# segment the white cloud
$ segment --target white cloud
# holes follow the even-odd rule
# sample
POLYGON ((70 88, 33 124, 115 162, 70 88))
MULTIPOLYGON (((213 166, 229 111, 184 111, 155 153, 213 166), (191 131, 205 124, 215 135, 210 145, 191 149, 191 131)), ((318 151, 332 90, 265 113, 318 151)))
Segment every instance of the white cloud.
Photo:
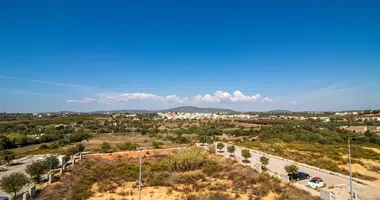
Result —
POLYGON ((97 100, 93 98, 85 97, 83 99, 77 100, 69 100, 66 102, 71 103, 83 103, 81 104, 85 103, 89 103, 96 102, 97 100))
POLYGON ((293 104, 294 104, 298 103, 295 101, 290 102, 293 104))
POLYGON ((188 100, 187 99, 187 98, 182 99, 178 97, 175 95, 169 95, 165 97, 167 98, 165 99, 169 102, 176 103, 183 103, 188 100))
MULTIPOLYGON (((127 102, 133 100, 145 100, 162 101, 166 101, 170 103, 189 103, 189 104, 206 102, 207 103, 213 103, 228 102, 232 103, 243 102, 256 102, 260 100, 261 96, 260 94, 250 95, 252 96, 247 96, 238 90, 237 90, 231 94, 227 92, 223 91, 217 91, 213 94, 197 95, 189 99, 187 97, 185 98, 178 97, 177 95, 160 96, 158 95, 147 93, 126 93, 106 95, 100 96, 100 99, 89 98, 87 97, 81 100, 68 100, 68 102, 73 103, 88 103, 95 102, 107 104, 113 104, 127 102)), ((273 100, 267 97, 262 99, 262 102, 272 102, 273 100)))
POLYGON ((214 93, 214 95, 207 94, 202 96, 203 95, 198 95, 193 98, 197 101, 211 102, 209 103, 220 102, 255 102, 262 97, 261 96, 260 94, 249 96, 244 95, 243 93, 238 90, 237 90, 231 95, 230 93, 222 91, 218 91, 214 93))
POLYGON ((273 102, 273 99, 266 97, 262 99, 261 102, 261 103, 268 102, 273 102))

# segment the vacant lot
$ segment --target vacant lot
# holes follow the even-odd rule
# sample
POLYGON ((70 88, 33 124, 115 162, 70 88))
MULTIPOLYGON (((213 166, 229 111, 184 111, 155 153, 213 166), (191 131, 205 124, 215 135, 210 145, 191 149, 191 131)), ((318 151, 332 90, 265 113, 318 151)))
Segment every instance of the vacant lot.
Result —
MULTIPOLYGON (((143 160, 142 187, 142 199, 157 199, 168 200, 187 199, 191 200, 238 199, 246 200, 251 199, 305 199, 309 200, 318 199, 311 196, 305 192, 287 185, 283 185, 279 179, 272 177, 265 173, 259 174, 251 168, 240 165, 230 160, 206 154, 201 150, 193 147, 174 152, 157 152, 146 153, 143 160)), ((88 157, 83 160, 68 173, 59 179, 60 181, 47 187, 38 195, 37 199, 45 200, 58 199, 90 199, 95 200, 118 199, 137 199, 138 191, 138 160, 137 158, 138 154, 133 154, 113 155, 109 155, 101 157, 88 157)))

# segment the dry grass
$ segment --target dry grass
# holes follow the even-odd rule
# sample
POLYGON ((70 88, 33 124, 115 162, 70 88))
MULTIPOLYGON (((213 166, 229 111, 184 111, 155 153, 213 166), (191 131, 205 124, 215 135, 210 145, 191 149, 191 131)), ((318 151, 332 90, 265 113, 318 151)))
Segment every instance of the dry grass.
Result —
MULTIPOLYGON (((170 200, 179 199, 208 200, 219 199, 223 200, 238 199, 244 200, 265 198, 270 200, 276 197, 280 197, 284 192, 288 190, 288 186, 281 185, 279 179, 272 177, 267 174, 259 174, 249 167, 240 165, 230 160, 210 155, 205 155, 206 163, 201 165, 201 169, 183 172, 170 172, 169 167, 169 156, 174 152, 162 151, 157 151, 144 154, 142 199, 164 199, 170 200)), ((138 163, 138 158, 139 153, 131 153, 129 154, 117 154, 89 157, 83 160, 71 170, 71 173, 62 177, 59 183, 47 186, 39 195, 37 199, 47 200, 56 199, 90 199, 95 200, 118 199, 136 199, 137 195, 138 163)), ((313 199, 308 194, 300 192, 298 189, 294 189, 287 195, 301 197, 296 199, 313 199), (302 193, 303 197, 297 194, 302 193)), ((178 151, 175 155, 183 154, 178 151)))

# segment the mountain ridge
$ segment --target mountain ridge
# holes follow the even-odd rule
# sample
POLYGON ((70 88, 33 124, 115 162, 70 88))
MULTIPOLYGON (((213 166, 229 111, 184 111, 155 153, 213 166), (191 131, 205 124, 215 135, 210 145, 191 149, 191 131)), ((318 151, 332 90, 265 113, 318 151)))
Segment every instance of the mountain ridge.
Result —
POLYGON ((104 111, 99 111, 89 112, 92 113, 106 113, 104 112, 113 113, 122 113, 120 112, 129 113, 154 113, 163 112, 161 113, 170 112, 178 112, 197 113, 236 113, 237 111, 231 109, 213 108, 204 108, 193 106, 180 106, 182 107, 177 107, 173 108, 158 110, 149 110, 141 109, 134 110, 132 109, 104 111))

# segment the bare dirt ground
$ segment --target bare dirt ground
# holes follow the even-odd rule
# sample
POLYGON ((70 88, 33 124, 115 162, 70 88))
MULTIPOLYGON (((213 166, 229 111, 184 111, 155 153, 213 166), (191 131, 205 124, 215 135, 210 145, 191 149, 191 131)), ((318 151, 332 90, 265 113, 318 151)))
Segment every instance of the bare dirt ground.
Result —
POLYGON ((183 146, 183 145, 176 144, 169 141, 165 141, 158 139, 148 138, 150 137, 139 134, 132 133, 126 134, 120 134, 106 133, 108 134, 103 134, 89 140, 86 144, 86 150, 88 150, 94 152, 98 150, 103 142, 108 142, 111 146, 113 148, 117 151, 117 144, 119 144, 127 142, 135 143, 139 146, 137 147, 140 148, 147 149, 152 148, 152 142, 154 141, 161 142, 163 143, 162 148, 171 148, 183 146))
POLYGON ((361 148, 373 150, 375 152, 380 154, 380 149, 379 148, 367 147, 363 147, 361 148))
MULTIPOLYGON (((373 177, 377 179, 378 180, 376 180, 372 182, 376 183, 380 184, 380 174, 378 173, 367 170, 366 168, 359 164, 352 164, 352 172, 356 172, 361 174, 364 175, 373 177)), ((345 165, 340 165, 340 167, 345 168, 343 169, 349 170, 349 166, 345 165)))

